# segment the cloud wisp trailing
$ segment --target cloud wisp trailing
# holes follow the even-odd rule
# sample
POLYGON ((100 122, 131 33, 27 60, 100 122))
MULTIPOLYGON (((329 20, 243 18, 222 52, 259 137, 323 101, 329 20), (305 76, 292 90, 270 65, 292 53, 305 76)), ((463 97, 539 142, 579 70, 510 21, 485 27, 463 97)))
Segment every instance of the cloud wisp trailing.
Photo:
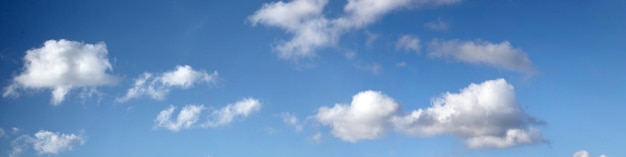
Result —
POLYGON ((460 2, 460 0, 389 0, 385 1, 375 0, 351 0, 344 6, 343 11, 337 18, 328 18, 324 13, 324 8, 328 5, 328 0, 292 0, 287 2, 279 1, 265 4, 247 19, 255 26, 259 24, 282 29, 287 33, 292 35, 291 39, 281 42, 274 48, 278 54, 278 58, 295 60, 312 57, 316 56, 316 50, 320 48, 332 46, 338 43, 342 35, 348 32, 368 26, 374 23, 385 15, 393 11, 401 9, 408 9, 423 6, 438 6, 454 4, 460 2))
POLYGON ((75 41, 61 39, 59 40, 49 40, 44 43, 43 47, 27 50, 24 59, 24 67, 22 72, 13 78, 12 83, 4 89, 3 97, 15 96, 19 96, 19 90, 24 89, 51 89, 52 99, 50 104, 58 105, 65 100, 66 95, 74 88, 95 88, 99 86, 115 84, 119 79, 107 72, 114 70, 107 57, 108 52, 105 42, 100 42, 95 44, 91 44, 75 41))
POLYGON ((173 88, 187 89, 192 87, 196 84, 203 83, 210 83, 215 82, 218 76, 218 72, 214 72, 210 74, 205 71, 194 70, 191 66, 187 65, 179 65, 173 70, 158 74, 150 73, 143 73, 140 77, 136 78, 132 88, 128 89, 126 93, 123 97, 115 99, 118 102, 123 102, 146 95, 153 99, 158 100, 163 100, 167 95, 173 88))
POLYGON ((262 104, 257 99, 251 98, 246 98, 231 104, 230 104, 220 109, 212 110, 207 108, 203 105, 187 105, 182 108, 177 115, 173 115, 177 107, 171 105, 159 113, 154 121, 154 128, 163 128, 173 132, 177 132, 182 130, 196 127, 200 127, 204 128, 209 127, 218 127, 231 124, 234 119, 241 118, 245 118, 251 115, 251 114, 260 110, 262 104))
POLYGON ((449 59, 474 64, 481 64, 501 69, 519 72, 528 74, 532 74, 536 72, 531 61, 526 54, 521 49, 515 48, 507 41, 504 41, 500 43, 494 43, 483 41, 468 41, 452 40, 444 41, 435 39, 430 42, 427 49, 429 57, 438 58, 449 59))
POLYGON ((532 117, 528 115, 521 109, 516 100, 514 88, 503 79, 489 80, 479 84, 472 84, 456 93, 444 93, 440 97, 434 98, 431 107, 415 110, 405 114, 401 109, 400 104, 392 98, 380 92, 374 91, 364 91, 356 94, 350 104, 337 104, 332 107, 320 107, 315 117, 323 125, 330 126, 332 135, 348 142, 356 142, 360 140, 364 140, 381 138, 391 129, 407 135, 425 137, 446 134, 450 134, 464 140, 469 148, 502 148, 546 142, 541 135, 540 130, 532 126, 540 124, 532 117))

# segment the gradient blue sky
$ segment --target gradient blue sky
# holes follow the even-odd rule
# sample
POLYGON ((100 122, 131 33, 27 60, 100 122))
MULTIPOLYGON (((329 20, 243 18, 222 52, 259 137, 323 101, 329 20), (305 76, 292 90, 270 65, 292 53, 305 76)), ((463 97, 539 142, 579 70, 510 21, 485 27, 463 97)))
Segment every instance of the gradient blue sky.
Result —
MULTIPOLYGON (((391 157, 560 156, 587 155, 625 156, 626 89, 626 1, 610 0, 586 1, 551 1, 417 0, 368 0, 380 4, 397 4, 378 11, 376 4, 358 5, 352 11, 367 10, 357 14, 347 9, 348 4, 368 1, 287 0, 280 2, 269 0, 227 1, 74 1, 22 0, 0 2, 0 79, 3 95, 0 101, 0 156, 191 156, 232 157, 236 156, 309 157, 387 156, 391 157), (99 80, 70 77, 83 73, 42 74, 32 78, 32 82, 20 82, 18 78, 24 75, 33 61, 25 58, 27 52, 51 53, 44 44, 48 40, 52 43, 68 42, 78 46, 101 45, 107 53, 98 52, 100 61, 108 59, 111 69, 89 69, 112 78, 99 80), (445 99, 447 106, 464 106, 446 97, 446 93, 462 95, 470 84, 494 95, 487 100, 505 100, 502 106, 513 108, 522 115, 510 115, 501 110, 476 111, 483 105, 460 97, 458 102, 469 102, 454 123, 431 135, 405 133, 392 119, 409 115, 412 111, 432 109, 434 99, 445 99), (500 129, 534 130, 541 133, 529 142, 517 142, 501 147, 487 146, 473 147, 465 142, 479 136, 458 130, 463 124, 472 128, 476 122, 502 121, 502 125, 496 124, 488 125, 500 129), (201 106, 195 121, 169 128, 159 125, 159 114, 175 107, 170 120, 174 121, 184 106, 201 106), (303 6, 319 2, 321 11, 303 15, 296 13, 303 8, 287 9, 285 14, 261 14, 275 6, 287 6, 301 1, 303 6), (147 89, 152 87, 166 91, 164 96, 156 99, 148 94, 122 100, 132 87, 147 89), (184 69, 185 65, 192 68, 193 79, 184 76, 182 85, 164 81, 168 72, 184 69), (55 103, 51 92, 60 81, 71 88, 62 101, 55 103), (285 50, 280 48, 292 41, 311 50, 285 50), (349 114, 360 112, 359 106, 375 110, 363 114, 366 119, 350 118, 349 114), (502 115, 501 119, 465 117, 471 113, 502 115), (153 82, 143 86, 135 86, 145 73, 150 73, 153 82), (308 23, 316 20, 329 22, 311 27, 313 34, 306 34, 308 23), (379 125, 384 131, 373 136, 358 131, 370 131, 379 125), (511 99, 493 88, 515 91, 511 99), (379 113, 381 107, 397 106, 392 113, 379 113), (321 118, 330 108, 337 109, 337 115, 321 118), (46 86, 33 86, 50 78, 58 78, 46 86), (347 19, 347 24, 332 23, 337 19, 347 19), (339 134, 334 131, 346 128, 347 134, 339 134), (242 109, 240 104, 248 104, 253 108, 242 109), (231 121, 219 121, 230 114, 231 121), (507 119, 525 120, 514 124, 507 119), (362 137, 351 141, 348 135, 362 137), (301 40, 291 40, 303 33, 301 40), (527 116, 539 121, 525 121, 527 116), (17 91, 6 92, 14 86, 17 91), (319 39, 313 35, 326 35, 319 39)), ((94 57, 95 51, 67 48, 58 52, 73 51, 57 64, 75 62, 76 56, 83 54, 94 57)), ((407 127, 422 128, 431 124, 415 124, 407 127)), ((490 135, 497 137, 507 136, 501 131, 490 135)), ((433 112, 430 119, 442 116, 433 112)))

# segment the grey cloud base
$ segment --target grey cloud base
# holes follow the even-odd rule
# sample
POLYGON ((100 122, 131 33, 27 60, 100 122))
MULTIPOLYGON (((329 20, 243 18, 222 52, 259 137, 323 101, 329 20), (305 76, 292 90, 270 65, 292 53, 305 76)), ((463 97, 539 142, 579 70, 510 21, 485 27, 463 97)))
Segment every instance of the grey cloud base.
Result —
POLYGON ((524 112, 517 103, 513 86, 509 84, 503 79, 487 80, 480 84, 472 84, 456 93, 444 93, 440 97, 434 98, 431 107, 412 111, 406 114, 402 111, 400 105, 392 98, 380 92, 372 91, 364 91, 356 94, 350 104, 337 104, 332 107, 321 107, 315 117, 322 125, 330 126, 334 136, 349 142, 356 142, 360 140, 382 138, 388 130, 394 130, 407 135, 425 137, 446 134, 450 134, 464 140, 469 148, 505 148, 515 146, 547 142, 541 135, 540 130, 533 126, 539 125, 535 119, 524 112))

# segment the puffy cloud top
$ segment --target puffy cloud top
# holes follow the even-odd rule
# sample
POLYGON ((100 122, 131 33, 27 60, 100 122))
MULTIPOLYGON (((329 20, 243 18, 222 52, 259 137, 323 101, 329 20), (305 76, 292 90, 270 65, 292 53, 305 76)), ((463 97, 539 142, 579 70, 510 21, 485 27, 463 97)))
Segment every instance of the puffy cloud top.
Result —
POLYGON ((21 88, 34 89, 52 89, 52 93, 53 97, 51 103, 56 105, 62 102, 69 91, 74 88, 89 87, 95 87, 108 84, 112 84, 116 82, 117 78, 107 73, 107 71, 111 71, 112 67, 107 57, 108 52, 105 44, 102 42, 95 44, 86 44, 86 43, 62 39, 60 40, 49 40, 45 42, 43 47, 28 50, 24 59, 24 69, 20 74, 13 78, 13 83, 4 89, 3 97, 14 95, 15 96, 19 95, 17 90, 21 88))
POLYGON ((468 147, 473 148, 489 147, 494 148, 505 148, 520 145, 540 143, 545 141, 541 136, 540 131, 532 126, 538 124, 534 118, 526 114, 518 105, 513 86, 509 84, 503 79, 487 80, 480 84, 472 84, 456 93, 445 93, 441 96, 433 99, 432 106, 428 108, 415 110, 407 114, 403 114, 399 105, 395 100, 379 92, 371 91, 360 92, 354 96, 351 105, 338 104, 331 108, 322 106, 318 111, 316 118, 320 123, 331 127, 333 135, 346 141, 353 142, 364 139, 373 139, 383 136, 387 130, 393 129, 408 135, 427 136, 450 134, 465 140, 468 147))

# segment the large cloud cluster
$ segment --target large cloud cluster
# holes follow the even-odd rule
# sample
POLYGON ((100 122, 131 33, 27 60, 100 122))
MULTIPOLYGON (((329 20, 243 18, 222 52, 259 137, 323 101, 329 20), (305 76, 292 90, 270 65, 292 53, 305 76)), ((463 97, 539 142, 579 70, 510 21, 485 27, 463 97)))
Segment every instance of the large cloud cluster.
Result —
POLYGON ((519 106, 516 99, 514 88, 503 79, 489 80, 479 84, 472 84, 456 93, 445 93, 441 96, 433 99, 432 106, 424 109, 414 110, 407 114, 403 113, 399 104, 392 98, 380 92, 372 91, 366 91, 356 94, 350 104, 338 104, 332 107, 321 107, 318 111, 316 118, 320 123, 331 127, 333 135, 345 141, 354 142, 365 139, 373 139, 381 137, 389 130, 395 130, 408 135, 421 136, 431 136, 445 134, 451 134, 465 140, 468 147, 475 148, 487 147, 494 148, 504 148, 513 146, 545 142, 539 130, 532 126, 539 124, 534 118, 526 114, 519 106))

